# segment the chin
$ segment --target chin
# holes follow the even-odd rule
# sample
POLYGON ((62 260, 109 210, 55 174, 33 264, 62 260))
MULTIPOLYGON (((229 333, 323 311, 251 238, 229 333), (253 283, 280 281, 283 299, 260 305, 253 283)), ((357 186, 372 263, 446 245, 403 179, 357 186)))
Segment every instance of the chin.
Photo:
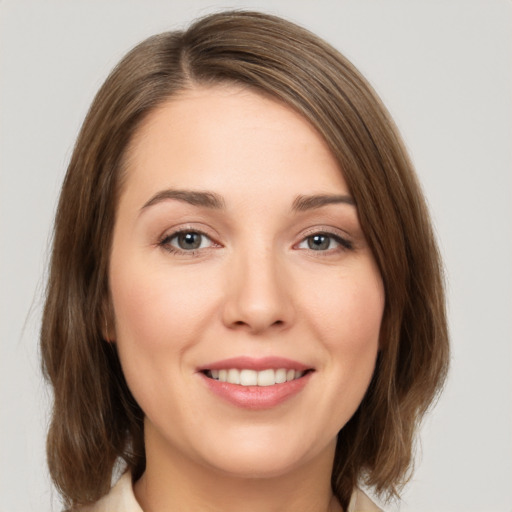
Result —
POLYGON ((230 477, 244 479, 265 479, 281 477, 293 471, 300 466, 300 462, 296 457, 283 457, 281 453, 278 460, 273 454, 266 453, 252 454, 233 453, 232 451, 221 460, 210 461, 210 465, 217 471, 230 477))
POLYGON ((210 450, 203 454, 203 458, 209 466, 226 475, 247 479, 262 479, 279 477, 289 474, 310 463, 313 458, 326 456, 332 462, 335 445, 335 440, 326 447, 318 447, 312 446, 308 449, 303 437, 294 440, 289 438, 286 442, 277 435, 270 439, 265 436, 254 436, 249 440, 236 440, 232 438, 225 444, 217 443, 214 451, 210 450))

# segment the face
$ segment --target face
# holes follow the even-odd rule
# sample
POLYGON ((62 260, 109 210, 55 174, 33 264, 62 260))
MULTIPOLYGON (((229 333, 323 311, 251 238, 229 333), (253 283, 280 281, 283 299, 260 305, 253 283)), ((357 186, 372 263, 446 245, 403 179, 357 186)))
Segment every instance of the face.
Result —
POLYGON ((229 85, 189 90, 168 101, 145 120, 129 149, 125 180, 119 202, 110 263, 110 283, 115 321, 115 338, 127 383, 145 414, 146 444, 159 448, 148 452, 171 457, 179 456, 190 463, 236 475, 265 476, 278 475, 325 457, 332 459, 337 433, 355 412, 367 388, 375 366, 384 301, 383 283, 359 223, 357 211, 342 173, 323 140, 307 122, 288 107, 248 90, 229 85))

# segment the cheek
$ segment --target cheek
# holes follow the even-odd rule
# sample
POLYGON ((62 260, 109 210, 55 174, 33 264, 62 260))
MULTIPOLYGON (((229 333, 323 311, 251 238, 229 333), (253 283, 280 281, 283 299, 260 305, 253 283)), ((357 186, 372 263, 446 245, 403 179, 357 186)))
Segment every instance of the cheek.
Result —
POLYGON ((325 341, 334 347, 350 348, 357 352, 378 342, 385 300, 382 281, 379 274, 372 266, 363 272, 348 272, 321 282, 317 281, 316 285, 303 294, 305 308, 311 312, 310 318, 325 341))
POLYGON ((332 400, 332 408, 340 408, 340 424, 346 422, 356 409, 364 395, 373 375, 379 345, 381 324, 385 301, 382 281, 378 272, 373 265, 367 265, 358 272, 354 271, 338 275, 338 279, 331 279, 324 282, 324 291, 320 294, 318 286, 309 293, 311 314, 309 320, 318 337, 321 339, 330 371, 326 373, 333 380, 329 388, 332 393, 328 399, 332 400), (343 401, 339 402, 340 390, 344 397, 343 401))
POLYGON ((151 345, 152 349, 166 349, 186 341, 200 328, 201 318, 207 314, 211 299, 198 283, 190 282, 190 275, 173 272, 163 272, 158 266, 148 265, 138 265, 136 261, 132 263, 126 262, 112 270, 110 280, 116 325, 117 342, 124 343, 129 341, 144 346, 151 345))
POLYGON ((183 358, 179 356, 198 341, 198 333, 202 328, 203 316, 197 313, 206 311, 205 294, 199 294, 197 286, 190 286, 189 277, 170 272, 163 272, 161 266, 142 264, 134 257, 117 263, 111 269, 110 281, 113 310, 115 317, 116 342, 121 363, 126 380, 133 395, 146 414, 156 417, 164 402, 174 403, 178 398, 171 399, 176 388, 175 382, 181 374, 183 358), (162 395, 162 390, 166 390, 167 395, 162 395))

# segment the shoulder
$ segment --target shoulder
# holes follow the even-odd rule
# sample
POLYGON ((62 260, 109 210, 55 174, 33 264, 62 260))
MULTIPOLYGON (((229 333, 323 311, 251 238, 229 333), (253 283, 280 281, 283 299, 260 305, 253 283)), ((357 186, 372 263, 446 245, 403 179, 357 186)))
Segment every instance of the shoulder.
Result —
POLYGON ((112 488, 109 493, 92 505, 78 509, 77 512, 143 512, 134 495, 132 484, 131 474, 128 472, 123 474, 116 484, 112 488))
POLYGON ((381 508, 379 508, 361 489, 356 489, 353 494, 350 502, 349 507, 347 512, 383 512, 381 508))

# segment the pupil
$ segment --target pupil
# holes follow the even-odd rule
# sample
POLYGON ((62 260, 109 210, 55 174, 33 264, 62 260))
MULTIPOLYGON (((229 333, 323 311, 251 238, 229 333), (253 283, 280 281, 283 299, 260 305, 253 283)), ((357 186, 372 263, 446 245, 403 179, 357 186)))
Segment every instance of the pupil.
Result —
POLYGON ((186 250, 195 249, 199 248, 201 244, 201 235, 198 233, 189 232, 191 233, 186 233, 178 235, 178 243, 181 248, 186 250))
POLYGON ((328 236, 324 235, 314 235, 308 239, 308 245, 310 249, 317 250, 321 250, 328 249, 330 244, 330 239, 328 236))

